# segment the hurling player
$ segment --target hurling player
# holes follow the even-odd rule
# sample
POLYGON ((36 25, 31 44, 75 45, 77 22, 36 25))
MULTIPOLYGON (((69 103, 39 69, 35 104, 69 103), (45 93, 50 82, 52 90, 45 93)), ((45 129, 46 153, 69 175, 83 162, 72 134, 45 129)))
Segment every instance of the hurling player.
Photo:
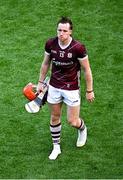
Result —
POLYGON ((85 75, 86 87, 86 99, 90 102, 94 101, 93 81, 92 74, 90 66, 86 49, 84 45, 72 37, 72 33, 73 25, 71 20, 67 17, 62 17, 57 24, 57 36, 48 40, 45 45, 45 49, 44 58, 43 62, 41 66, 39 80, 37 89, 39 93, 43 88, 43 82, 51 66, 51 75, 49 85, 47 101, 48 101, 51 113, 50 124, 50 130, 52 138, 53 144, 53 149, 48 159, 55 160, 61 152, 60 144, 61 122, 61 117, 62 113, 61 113, 63 101, 67 107, 67 119, 70 125, 78 130, 78 136, 76 146, 81 147, 86 144, 87 136, 87 128, 83 120, 80 116, 80 70, 83 69, 85 75))

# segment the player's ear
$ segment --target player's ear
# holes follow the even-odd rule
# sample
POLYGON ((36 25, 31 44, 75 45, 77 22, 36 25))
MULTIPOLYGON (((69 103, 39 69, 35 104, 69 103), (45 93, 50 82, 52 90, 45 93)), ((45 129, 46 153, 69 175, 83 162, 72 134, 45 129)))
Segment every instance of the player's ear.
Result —
POLYGON ((70 35, 72 35, 72 30, 70 30, 70 35))

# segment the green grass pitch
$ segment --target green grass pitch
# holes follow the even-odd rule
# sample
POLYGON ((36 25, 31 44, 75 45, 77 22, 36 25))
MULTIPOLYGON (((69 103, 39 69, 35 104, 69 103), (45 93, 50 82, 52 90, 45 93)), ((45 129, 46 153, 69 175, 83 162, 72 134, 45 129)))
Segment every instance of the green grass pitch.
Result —
POLYGON ((0 179, 91 179, 123 179, 123 92, 122 94, 123 86, 123 4, 122 0, 52 0, 0 0, 0 179), (62 153, 56 161, 49 161, 48 158, 52 146, 49 128, 49 120, 50 116, 48 108, 46 104, 41 111, 35 115, 26 113, 23 105, 27 102, 22 93, 23 87, 29 82, 37 83, 39 75, 40 66, 43 58, 45 40, 56 35, 56 23, 62 15, 68 16, 73 20, 74 26, 73 37, 84 43, 87 47, 89 56, 94 79, 94 88, 96 98, 94 104, 89 104, 85 98, 85 85, 84 78, 82 78, 82 86, 81 90, 82 94, 81 116, 84 118, 88 128, 88 140, 85 147, 78 149, 75 146, 77 135, 76 130, 69 126, 66 119, 66 109, 65 105, 63 106, 62 123, 62 138, 61 143, 62 149, 62 153))

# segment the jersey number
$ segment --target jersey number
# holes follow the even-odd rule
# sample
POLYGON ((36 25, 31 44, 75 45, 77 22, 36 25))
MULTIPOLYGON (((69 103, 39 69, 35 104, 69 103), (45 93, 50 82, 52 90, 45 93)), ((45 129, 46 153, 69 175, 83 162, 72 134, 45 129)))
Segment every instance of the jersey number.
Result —
POLYGON ((64 52, 60 52, 60 57, 64 58, 62 57, 64 57, 64 52))

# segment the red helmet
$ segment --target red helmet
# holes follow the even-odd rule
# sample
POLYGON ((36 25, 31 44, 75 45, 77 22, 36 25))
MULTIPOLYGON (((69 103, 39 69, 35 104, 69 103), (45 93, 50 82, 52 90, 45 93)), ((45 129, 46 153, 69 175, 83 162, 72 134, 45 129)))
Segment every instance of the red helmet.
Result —
POLYGON ((31 101, 35 99, 37 97, 38 93, 36 91, 36 85, 32 84, 34 83, 29 83, 24 87, 23 92, 23 93, 26 97, 28 99, 31 101))

